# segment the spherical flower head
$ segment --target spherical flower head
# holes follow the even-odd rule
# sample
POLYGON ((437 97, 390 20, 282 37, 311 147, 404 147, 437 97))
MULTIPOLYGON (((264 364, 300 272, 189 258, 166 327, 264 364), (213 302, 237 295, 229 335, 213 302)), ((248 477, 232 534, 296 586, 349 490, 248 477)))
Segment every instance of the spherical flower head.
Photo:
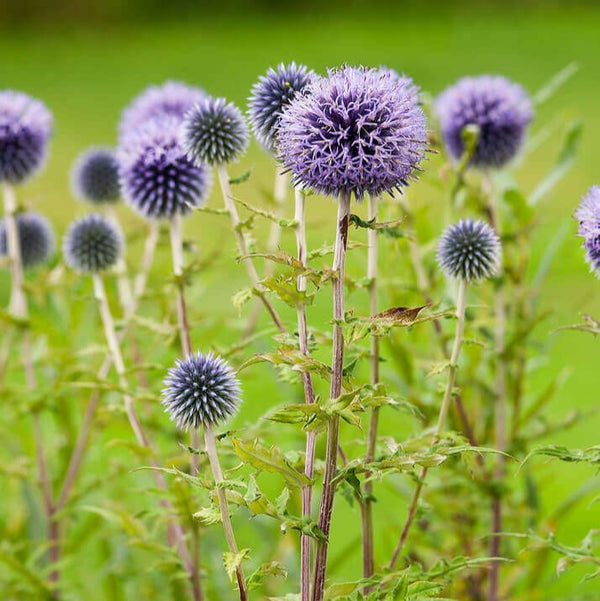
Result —
POLYGON ((585 238, 583 245, 586 252, 586 258, 590 266, 591 271, 595 273, 600 279, 600 231, 598 231, 594 234, 592 234, 585 238))
POLYGON ((166 411, 179 428, 186 430, 203 426, 213 426, 224 421, 236 412, 241 401, 240 396, 241 391, 239 382, 229 364, 222 358, 211 353, 205 354, 199 352, 177 361, 175 367, 170 369, 164 382, 163 399, 162 403, 166 411))
POLYGON ((193 87, 179 81, 168 81, 159 86, 150 86, 135 98, 122 113, 119 131, 121 137, 125 136, 134 131, 141 125, 150 120, 166 116, 170 116, 182 121, 186 113, 195 105, 207 97, 206 93, 198 87, 193 87))
POLYGON ((177 214, 184 215, 189 213, 194 206, 201 206, 206 200, 210 189, 211 177, 210 171, 205 164, 195 162, 187 156, 181 141, 181 123, 174 117, 163 117, 148 122, 122 140, 117 152, 122 194, 130 206, 144 217, 154 219, 168 219, 177 214))
POLYGON ((76 197, 94 204, 106 204, 118 202, 120 195, 118 163, 114 152, 107 148, 93 148, 82 153, 74 163, 71 174, 71 182, 73 191, 76 197))
POLYGON ((487 224, 480 220, 466 219, 449 226, 443 234, 440 240, 437 253, 439 265, 448 276, 464 280, 468 282, 489 278, 498 272, 501 260, 501 243, 495 231, 487 224))
MULTIPOLYGON (((22 264, 25 269, 30 269, 35 267, 48 261, 54 251, 55 245, 54 232, 48 220, 40 214, 33 212, 28 212, 24 213, 19 213, 16 218, 20 247, 20 251, 22 264)), ((0 223, 0 256, 4 256, 8 254, 8 249, 6 227, 6 222, 4 218, 0 223)))
POLYGON ((248 106, 249 119, 252 130, 258 141, 270 152, 275 152, 275 132, 281 116, 285 109, 297 94, 302 92, 314 77, 314 73, 304 66, 293 62, 288 65, 280 63, 276 69, 270 68, 265 75, 261 76, 252 88, 248 106))
POLYGON ((585 237, 600 233, 600 186, 592 186, 584 197, 575 213, 575 217, 579 223, 578 234, 585 237))
POLYGON ((52 115, 43 103, 23 93, 10 90, 0 91, 0 180, 13 184, 21 183, 34 174, 43 166, 47 151, 48 141, 52 131, 52 115))
POLYGON ((122 235, 115 225, 99 214, 91 214, 80 219, 71 225, 64 239, 63 252, 69 266, 80 273, 97 273, 105 270, 115 265, 122 253, 122 235))
POLYGON ((360 200, 365 193, 375 196, 400 190, 414 177, 426 152, 426 125, 425 116, 416 99, 413 85, 408 78, 402 79, 385 70, 346 66, 329 72, 327 77, 315 79, 307 88, 305 93, 297 96, 282 115, 277 136, 278 155, 285 169, 291 172, 294 185, 311 188, 328 195, 353 194, 360 200))
POLYGON ((477 144, 470 161, 470 165, 480 168, 498 168, 503 166, 515 157, 522 145, 529 124, 532 118, 532 106, 529 97, 521 86, 503 77, 482 75, 477 77, 465 77, 444 91, 436 101, 435 110, 440 121, 441 131, 447 150, 453 159, 459 161, 465 151, 464 130, 466 126, 477 126, 478 130, 477 144))
POLYGON ((190 157, 198 162, 213 165, 223 165, 234 161, 245 152, 249 141, 249 135, 247 125, 241 112, 233 103, 229 103, 223 98, 208 98, 196 105, 186 116, 184 123, 184 145, 190 157))

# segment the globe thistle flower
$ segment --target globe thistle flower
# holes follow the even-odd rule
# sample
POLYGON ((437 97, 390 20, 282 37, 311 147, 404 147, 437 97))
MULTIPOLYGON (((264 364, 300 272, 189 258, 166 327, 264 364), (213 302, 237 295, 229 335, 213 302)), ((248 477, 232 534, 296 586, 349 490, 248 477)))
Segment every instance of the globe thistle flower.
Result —
POLYGON ((413 84, 408 78, 400 79, 385 70, 346 66, 328 72, 328 76, 316 79, 308 86, 306 93, 296 97, 281 117, 278 133, 278 154, 286 170, 291 171, 294 185, 311 188, 328 195, 353 194, 360 200, 365 193, 375 196, 400 190, 415 176, 426 150, 426 128, 425 115, 416 101, 413 84))
POLYGON ((591 236, 600 232, 600 186, 592 186, 584 197, 575 213, 575 217, 579 223, 578 234, 582 236, 591 236))
POLYGON ((249 119, 252 130, 258 141, 270 152, 275 152, 275 133, 281 116, 284 110, 298 93, 303 91, 315 75, 304 66, 293 62, 288 65, 280 63, 276 69, 270 68, 265 75, 262 75, 252 88, 248 106, 249 119))
POLYGON ((73 191, 76 197, 94 204, 113 203, 118 201, 120 197, 120 192, 118 168, 118 163, 114 152, 108 148, 91 148, 80 155, 74 163, 71 174, 71 183, 73 191))
POLYGON ((153 119, 166 116, 170 116, 182 121, 186 113, 194 106, 207 97, 206 93, 198 87, 193 87, 179 81, 168 81, 159 86, 151 86, 147 88, 133 100, 123 112, 119 128, 120 137, 125 136, 134 131, 142 124, 153 119))
POLYGON ((592 272, 596 273, 597 276, 600 277, 600 230, 593 234, 587 236, 584 241, 583 246, 586 252, 586 259, 590 266, 592 272))
POLYGON ((185 360, 177 360, 175 367, 169 369, 168 375, 165 380, 162 403, 166 411, 179 428, 186 430, 203 426, 213 426, 225 420, 236 412, 240 402, 240 384, 229 364, 222 358, 211 353, 203 354, 199 352, 190 354, 185 360))
POLYGON ((437 255, 439 264, 447 276, 461 279, 468 282, 488 278, 496 274, 499 270, 501 258, 501 246, 499 238, 492 228, 484 222, 479 220, 467 219, 451 225, 445 230, 439 242, 437 255))
MULTIPOLYGON (((54 252, 55 242, 53 230, 48 220, 40 214, 32 212, 19 213, 16 218, 18 232, 20 245, 20 251, 22 264, 25 269, 29 269, 46 262, 54 252)), ((0 222, 0 256, 7 256, 8 250, 5 219, 0 222)))
POLYGON ((117 227, 105 218, 97 214, 90 214, 80 219, 71 225, 64 239, 63 252, 68 265, 78 272, 91 273, 97 273, 105 270, 115 265, 119 259, 122 249, 122 236, 117 227))
POLYGON ((147 218, 161 219, 170 218, 177 214, 184 215, 189 213, 192 206, 200 206, 206 201, 211 181, 210 171, 205 165, 191 161, 182 147, 180 135, 180 123, 175 117, 162 117, 148 122, 124 139, 118 149, 117 154, 122 192, 125 199, 138 213, 147 218))
POLYGON ((42 166, 46 156, 48 141, 52 131, 52 116, 46 106, 40 101, 31 97, 24 93, 10 90, 0 91, 0 181, 5 181, 11 184, 17 184, 22 182, 39 170, 42 166))
POLYGON ((184 123, 184 145, 190 157, 200 163, 206 163, 210 165, 222 165, 232 162, 245 152, 248 145, 249 137, 248 129, 242 113, 233 103, 229 103, 223 98, 208 98, 196 105, 186 116, 184 123))
POLYGON ((470 160, 472 166, 482 168, 497 168, 503 166, 516 156, 524 140, 527 128, 532 118, 532 107, 530 99, 522 87, 501 76, 485 76, 465 77, 444 91, 436 101, 435 109, 440 121, 442 135, 448 152, 456 160, 460 159, 465 149, 463 131, 466 126, 471 125, 477 126, 479 130, 477 145, 470 160))

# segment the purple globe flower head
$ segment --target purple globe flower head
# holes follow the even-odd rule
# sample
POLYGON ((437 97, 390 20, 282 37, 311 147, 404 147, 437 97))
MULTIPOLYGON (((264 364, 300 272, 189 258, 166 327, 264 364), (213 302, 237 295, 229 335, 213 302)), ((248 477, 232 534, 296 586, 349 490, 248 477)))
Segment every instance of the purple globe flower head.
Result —
POLYGON ((21 183, 41 169, 46 158, 48 141, 52 132, 52 115, 45 105, 40 101, 24 93, 10 90, 0 91, 0 180, 13 184, 21 183))
POLYGON ((287 65, 281 62, 275 69, 270 68, 265 75, 262 75, 252 88, 248 104, 248 110, 250 125, 255 136, 262 146, 272 153, 275 149, 275 132, 281 116, 285 109, 297 94, 303 91, 315 75, 304 66, 293 62, 287 65))
POLYGON ((476 77, 465 77, 444 91, 438 98, 435 104, 435 111, 439 117, 442 135, 448 152, 454 160, 460 160, 465 150, 463 131, 469 125, 478 127, 478 141, 469 165, 479 168, 498 168, 503 166, 516 156, 523 143, 527 128, 532 118, 532 106, 529 97, 521 86, 503 77, 483 75, 476 77))
POLYGON ((73 165, 71 173, 71 185, 74 195, 80 199, 95 204, 108 204, 117 202, 120 198, 120 192, 118 164, 115 154, 111 148, 91 148, 80 155, 73 165))
POLYGON ((439 265, 447 276, 464 280, 468 282, 492 277, 499 271, 501 259, 501 246, 499 238, 493 229, 487 224, 480 220, 467 219, 451 225, 445 230, 439 242, 437 255, 439 265))
POLYGON ((197 162, 204 163, 214 166, 222 165, 235 161, 247 148, 249 140, 248 128, 241 112, 233 103, 229 103, 223 98, 208 98, 196 105, 186 116, 184 124, 184 145, 190 157, 197 162))
MULTIPOLYGON (((47 261, 54 252, 55 244, 54 232, 48 220, 40 214, 33 212, 20 213, 16 216, 22 265, 26 269, 33 268, 47 261)), ((0 256, 7 256, 8 250, 5 220, 0 220, 0 256)))
POLYGON ((122 140, 117 152, 122 193, 126 201, 143 217, 154 219, 168 219, 177 214, 186 215, 191 211, 191 207, 200 206, 206 201, 211 183, 211 174, 206 165, 192 161, 187 155, 181 143, 181 122, 176 117, 162 117, 148 122, 122 140))
POLYGON ((123 245, 121 232, 116 226, 103 216, 96 214, 90 214, 73 223, 65 235, 63 246, 63 251, 67 264, 76 271, 82 273, 97 273, 106 270, 115 265, 121 254, 123 245))
POLYGON ((207 97, 206 93, 198 87, 193 87, 179 81, 168 81, 159 86, 154 85, 147 88, 133 100, 123 112, 119 126, 120 138, 134 131, 142 124, 157 117, 170 116, 182 120, 187 112, 195 105, 207 97))
POLYGON ((600 232, 600 186, 592 186, 582 200, 575 213, 575 217, 579 223, 578 234, 585 237, 596 234, 600 232))
POLYGON ((236 412, 241 402, 241 391, 239 382, 233 370, 225 360, 211 353, 205 355, 199 352, 192 354, 183 360, 177 360, 175 367, 170 368, 164 383, 163 398, 162 403, 166 411, 179 428, 186 430, 206 425, 212 426, 224 421, 236 412))
POLYGON ((597 232, 586 237, 583 244, 586 254, 586 259, 590 266, 591 271, 595 273, 600 279, 600 231, 597 232))
POLYGON ((395 78, 389 71, 345 66, 328 72, 327 77, 317 78, 308 87, 306 93, 296 97, 282 115, 277 136, 278 155, 285 169, 291 172, 294 185, 314 189, 327 195, 354 194, 359 201, 365 194, 377 195, 399 191, 415 177, 426 151, 427 136, 425 115, 416 101, 411 80, 395 78))

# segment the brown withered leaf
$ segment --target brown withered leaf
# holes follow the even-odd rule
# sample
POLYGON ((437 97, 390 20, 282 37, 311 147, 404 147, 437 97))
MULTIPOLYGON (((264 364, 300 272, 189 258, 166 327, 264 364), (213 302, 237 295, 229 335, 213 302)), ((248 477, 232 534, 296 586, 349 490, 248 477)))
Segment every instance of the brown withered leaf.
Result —
POLYGON ((372 320, 384 320, 392 322, 398 325, 411 325, 418 317, 421 311, 429 306, 428 304, 416 307, 393 307, 379 313, 372 317, 372 320))

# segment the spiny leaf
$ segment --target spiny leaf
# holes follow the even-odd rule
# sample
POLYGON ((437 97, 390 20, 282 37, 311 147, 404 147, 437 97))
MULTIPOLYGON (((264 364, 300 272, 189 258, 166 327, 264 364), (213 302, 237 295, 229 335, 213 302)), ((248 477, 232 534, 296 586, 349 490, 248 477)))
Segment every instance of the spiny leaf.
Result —
POLYGON ((237 569, 241 566, 242 562, 245 558, 249 556, 251 550, 246 548, 236 553, 228 552, 223 553, 223 561, 225 568, 226 572, 228 576, 233 583, 235 575, 237 569))

